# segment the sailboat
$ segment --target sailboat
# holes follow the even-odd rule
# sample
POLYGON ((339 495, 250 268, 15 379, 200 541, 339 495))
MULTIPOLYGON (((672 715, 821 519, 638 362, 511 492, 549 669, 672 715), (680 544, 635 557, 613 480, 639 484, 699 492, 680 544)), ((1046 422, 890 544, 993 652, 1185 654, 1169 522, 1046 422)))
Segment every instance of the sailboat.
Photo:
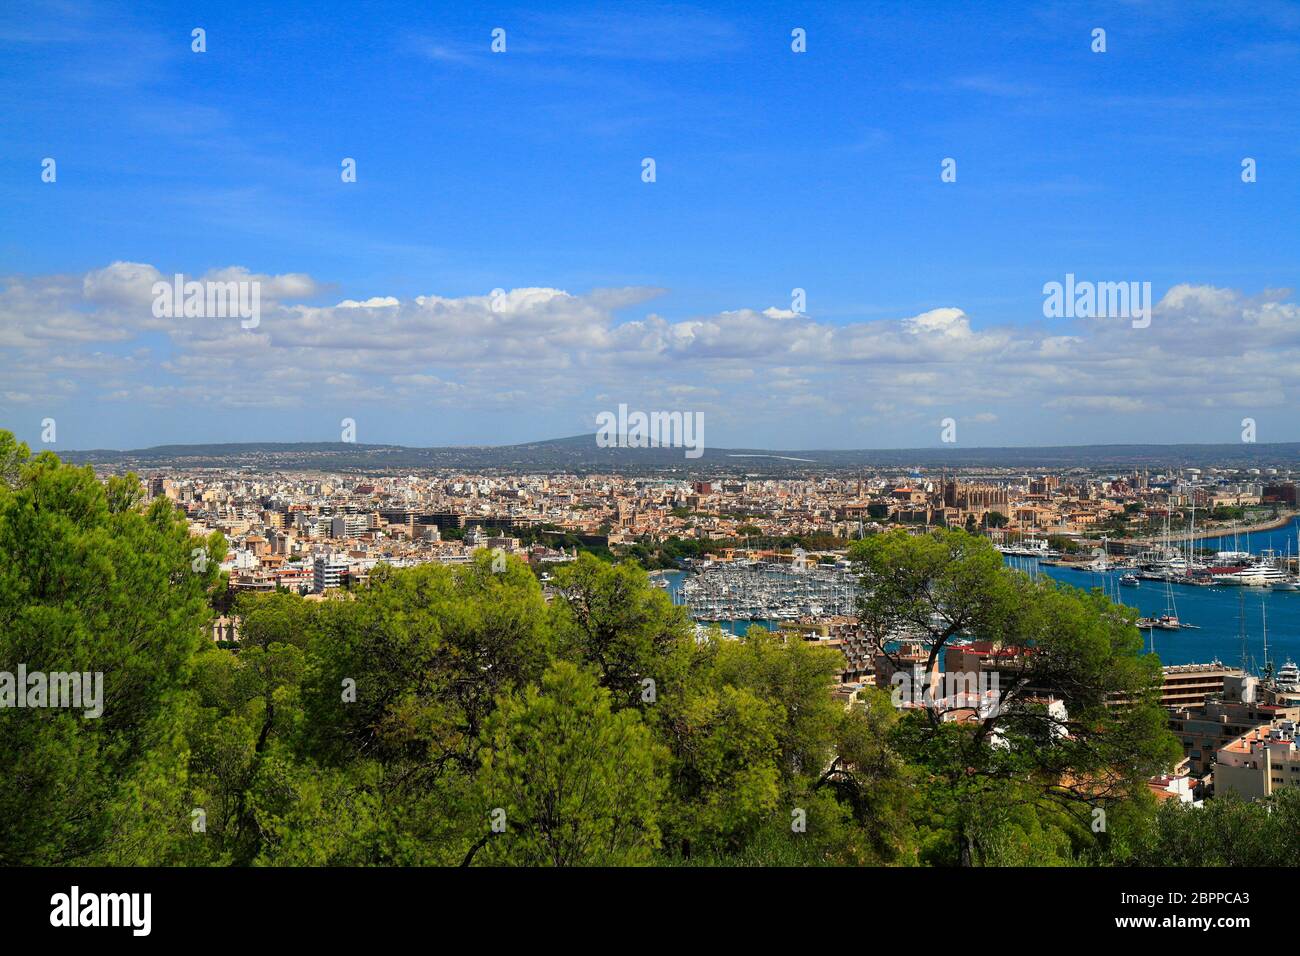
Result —
MULTIPOLYGON (((1295 577, 1289 576, 1279 581, 1275 581, 1271 583, 1271 589, 1275 591, 1292 592, 1300 592, 1300 580, 1295 577)), ((1297 529, 1297 560, 1300 564, 1300 526, 1297 529)), ((1284 567, 1289 566, 1289 558, 1285 563, 1284 567)))
POLYGON ((1177 630, 1183 626, 1179 620, 1171 581, 1167 578, 1165 582, 1166 596, 1166 606, 1165 613, 1156 618, 1152 623, 1153 627, 1165 630, 1177 630))

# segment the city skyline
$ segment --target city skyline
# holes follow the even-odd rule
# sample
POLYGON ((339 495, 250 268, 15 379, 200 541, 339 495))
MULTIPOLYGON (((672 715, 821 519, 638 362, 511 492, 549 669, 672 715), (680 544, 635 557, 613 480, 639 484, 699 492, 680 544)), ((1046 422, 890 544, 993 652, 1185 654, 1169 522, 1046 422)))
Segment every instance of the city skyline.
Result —
POLYGON ((1295 6, 1149 3, 979 9, 941 5, 902 14, 878 5, 829 5, 795 15, 773 4, 592 10, 374 11, 359 31, 349 16, 302 18, 245 5, 150 14, 105 4, 46 4, 37 19, 0 16, 0 99, 17 121, 3 132, 0 310, 0 418, 35 449, 137 448, 184 442, 338 440, 343 418, 356 422, 358 441, 426 447, 511 444, 588 433, 618 405, 703 414, 709 445, 730 448, 908 449, 937 446, 950 419, 958 448, 1241 441, 1249 418, 1258 443, 1300 441, 1293 370, 1300 357, 1300 308, 1291 289, 1298 242, 1283 211, 1300 200, 1294 100, 1300 16, 1295 6), (257 284, 259 321, 156 315, 154 285, 175 277, 257 284), (1149 324, 1121 316, 1046 317, 1045 286, 1078 282, 1151 284, 1149 324), (57 440, 41 442, 44 420, 57 422, 57 440))
MULTIPOLYGON (((589 446, 591 435, 583 434, 527 442, 421 446, 362 441, 290 442, 173 443, 126 449, 103 448, 61 449, 59 453, 69 461, 114 465, 142 456, 143 467, 174 465, 176 459, 191 456, 234 466, 249 456, 306 453, 336 456, 332 466, 348 472, 357 469, 347 458, 381 450, 404 454, 439 453, 488 456, 477 460, 433 459, 417 467, 444 469, 486 467, 562 471, 573 467, 599 472, 602 460, 619 471, 674 471, 747 470, 762 465, 797 474, 804 471, 915 467, 933 470, 948 466, 963 468, 1049 469, 1064 467, 1084 467, 1102 470, 1149 469, 1172 471, 1221 467, 1245 471, 1252 466, 1290 466, 1300 454, 1300 443, 1141 443, 993 446, 937 444, 912 448, 872 448, 838 449, 729 447, 709 446, 699 458, 684 457, 680 447, 649 448, 589 446), (496 452, 516 456, 494 463, 489 459, 496 452), (788 457, 818 453, 822 458, 788 457)), ((404 460, 387 467, 405 467, 404 460)))
POLYGON ((250 936, 244 876, 299 942, 419 927, 472 868, 584 869, 611 887, 624 867, 653 879, 805 869, 920 904, 994 880, 1021 936, 1151 929, 1284 931, 1300 842, 1300 415, 1300 0, 817 0, 650 0, 395 4, 31 0, 0 17, 0 498, 0 872, 14 871, 9 931, 103 930, 136 937, 250 936), (413 870, 447 874, 407 894, 413 870))

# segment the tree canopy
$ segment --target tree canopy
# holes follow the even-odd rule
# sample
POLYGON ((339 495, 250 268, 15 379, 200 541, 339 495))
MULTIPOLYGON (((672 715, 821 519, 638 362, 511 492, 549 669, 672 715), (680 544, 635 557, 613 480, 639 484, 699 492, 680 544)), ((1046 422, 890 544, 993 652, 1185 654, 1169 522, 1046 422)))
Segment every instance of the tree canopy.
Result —
POLYGON ((755 628, 739 639, 697 629, 635 562, 613 564, 586 553, 555 572, 550 600, 527 565, 511 558, 502 571, 485 551, 463 566, 377 567, 368 586, 338 600, 310 600, 287 593, 240 596, 230 610, 242 621, 239 645, 219 648, 210 640, 210 619, 227 598, 221 535, 198 539, 170 501, 145 502, 133 475, 108 479, 30 451, 0 431, 0 672, 82 672, 103 675, 102 714, 52 707, 0 709, 0 863, 215 865, 705 865, 1193 863, 1241 865, 1295 856, 1296 808, 1292 795, 1253 805, 1218 799, 1199 813, 1154 805, 1144 782, 1179 756, 1157 701, 1159 662, 1143 653, 1131 613, 1103 598, 1008 571, 986 540, 959 530, 871 535, 851 551, 865 585, 860 623, 882 654, 898 656, 900 634, 925 639, 929 665, 957 642, 976 641, 1004 655, 999 708, 957 721, 940 702, 902 710, 872 686, 848 699, 831 694, 843 665, 839 650, 755 628))

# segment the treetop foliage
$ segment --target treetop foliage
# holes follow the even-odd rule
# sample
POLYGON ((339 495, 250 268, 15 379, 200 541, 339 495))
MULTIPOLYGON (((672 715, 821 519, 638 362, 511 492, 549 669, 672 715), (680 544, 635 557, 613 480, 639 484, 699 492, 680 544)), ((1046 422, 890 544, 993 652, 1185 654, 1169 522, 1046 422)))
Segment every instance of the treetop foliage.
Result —
POLYGON ((737 640, 713 631, 705 637, 635 563, 611 564, 588 554, 555 571, 551 601, 527 566, 513 559, 499 572, 486 552, 465 566, 380 567, 351 600, 313 601, 285 593, 238 597, 239 647, 216 647, 207 631, 225 583, 219 571, 224 541, 190 536, 185 518, 163 499, 145 506, 134 475, 104 481, 0 434, 0 670, 99 672, 103 678, 103 713, 94 719, 66 707, 0 709, 0 863, 135 865, 738 865, 1257 862, 1281 846, 1294 855, 1295 806, 1281 798, 1274 811, 1220 800, 1200 815, 1154 807, 1143 782, 1176 756, 1154 696, 1159 664, 1143 654, 1131 617, 1101 597, 1030 581, 1005 569, 987 542, 961 531, 872 535, 853 548, 866 589, 862 625, 887 651, 899 628, 923 632, 941 649, 962 636, 1022 650, 1005 714, 994 721, 947 721, 928 711, 898 711, 885 692, 865 687, 848 707, 830 693, 843 664, 838 651, 756 628, 737 640), (1041 707, 1041 687, 1059 692, 1070 714, 1062 727, 1041 707), (1106 808, 1114 825, 1100 835, 1087 827, 1094 807, 1106 808))

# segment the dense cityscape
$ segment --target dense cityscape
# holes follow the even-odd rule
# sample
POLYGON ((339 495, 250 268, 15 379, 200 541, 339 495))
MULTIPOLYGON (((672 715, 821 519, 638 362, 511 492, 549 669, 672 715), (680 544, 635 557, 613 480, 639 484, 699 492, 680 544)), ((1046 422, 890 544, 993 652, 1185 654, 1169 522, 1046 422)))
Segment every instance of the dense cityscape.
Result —
MULTIPOLYGON (((847 552, 851 541, 898 527, 920 534, 934 527, 960 528, 989 537, 1012 564, 1037 574, 1051 565, 1081 572, 1075 586, 1098 586, 1123 602, 1118 586, 1138 587, 1140 581, 1220 588, 1235 601, 1236 587, 1297 591, 1296 474, 1284 468, 1206 466, 1114 474, 1075 468, 1060 473, 981 469, 760 476, 639 477, 593 474, 327 474, 214 469, 161 471, 147 477, 148 498, 165 498, 186 515, 193 536, 219 532, 230 545, 221 566, 231 595, 285 591, 320 600, 365 587, 376 565, 468 564, 479 550, 523 559, 547 585, 556 566, 575 561, 580 551, 646 562, 687 607, 700 632, 720 624, 731 637, 755 623, 838 650, 844 660, 834 694, 847 705, 867 683, 888 690, 901 661, 922 682, 929 649, 903 635, 896 655, 869 640, 856 616, 858 589, 847 552), (1269 543, 1278 530, 1288 546, 1249 551, 1251 536, 1269 543)), ((1184 760, 1150 781, 1160 798, 1196 803, 1217 789, 1262 799, 1279 787, 1300 786, 1300 674, 1293 659, 1275 659, 1295 647, 1295 634, 1274 633, 1274 660, 1224 640, 1225 658, 1166 665, 1161 700, 1186 751, 1184 760)), ((998 654, 989 644, 957 637, 941 660, 944 672, 996 672, 998 654)), ((213 639, 238 646, 240 619, 224 614, 213 620, 213 639)), ((1137 623, 1148 634, 1188 627, 1173 614, 1150 615, 1137 623)))
POLYGON ((662 904, 708 900, 730 945, 866 912, 868 946, 918 920, 923 945, 988 946, 1141 931, 1214 933, 1208 945, 1286 947, 1300 851, 1300 235, 1300 0, 985 0, 981 3, 748 0, 257 4, 32 0, 0 7, 0 491, 0 924, 19 950, 28 931, 211 944, 351 947, 466 924, 490 941, 518 927, 594 942, 713 941, 662 904))

